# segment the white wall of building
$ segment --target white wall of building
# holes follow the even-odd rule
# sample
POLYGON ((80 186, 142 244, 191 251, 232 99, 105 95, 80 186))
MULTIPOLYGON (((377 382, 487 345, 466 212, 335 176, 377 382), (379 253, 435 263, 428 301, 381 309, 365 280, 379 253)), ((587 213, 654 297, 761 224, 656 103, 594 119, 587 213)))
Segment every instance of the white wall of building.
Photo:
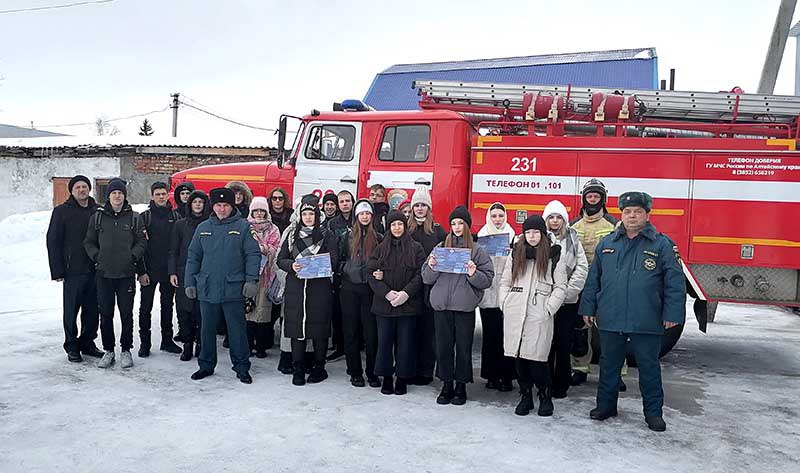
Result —
POLYGON ((120 176, 120 159, 115 157, 87 158, 33 158, 29 157, 21 158, 0 156, 0 205, 0 220, 13 214, 52 209, 53 205, 53 185, 51 181, 52 177, 71 177, 78 174, 85 175, 91 179, 94 187, 94 178, 104 178, 120 176))

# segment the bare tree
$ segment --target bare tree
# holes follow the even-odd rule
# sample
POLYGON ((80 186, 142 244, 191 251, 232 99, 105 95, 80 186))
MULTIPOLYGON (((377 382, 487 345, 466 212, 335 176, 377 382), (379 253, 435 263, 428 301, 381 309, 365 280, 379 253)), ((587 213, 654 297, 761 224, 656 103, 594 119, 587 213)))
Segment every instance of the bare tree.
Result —
POLYGON ((96 117, 95 124, 95 131, 97 136, 101 136, 108 135, 112 136, 114 135, 118 135, 120 132, 118 128, 107 120, 104 115, 96 117))

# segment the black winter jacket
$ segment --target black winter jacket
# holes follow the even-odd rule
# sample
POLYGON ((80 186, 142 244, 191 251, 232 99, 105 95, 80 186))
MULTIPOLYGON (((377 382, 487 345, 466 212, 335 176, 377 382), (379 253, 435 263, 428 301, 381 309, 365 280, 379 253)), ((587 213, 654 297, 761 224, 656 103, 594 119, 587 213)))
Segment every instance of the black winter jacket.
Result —
POLYGON ((195 189, 194 185, 189 181, 176 185, 173 195, 173 200, 175 205, 175 209, 179 216, 182 218, 186 216, 187 204, 183 204, 180 199, 180 193, 184 190, 194 191, 195 189))
POLYGON ((172 209, 169 203, 161 208, 151 201, 148 209, 140 215, 140 219, 145 228, 145 233, 147 240, 147 248, 143 261, 143 271, 153 279, 160 281, 166 280, 169 276, 168 269, 168 259, 172 229, 179 216, 177 212, 172 209))
MULTIPOLYGON (((376 251, 369 260, 367 266, 369 273, 369 283, 374 293, 371 310, 373 314, 384 316, 411 316, 420 315, 423 311, 423 287, 420 268, 425 262, 426 256, 422 247, 418 242, 411 240, 411 247, 414 254, 414 266, 410 267, 403 264, 388 264, 379 260, 376 251), (409 296, 408 301, 397 307, 393 307, 385 297, 390 290, 398 291, 405 291, 409 296), (383 279, 378 282, 371 273, 379 269, 383 272, 383 279)), ((393 240, 391 244, 399 246, 399 240, 393 240)))
POLYGON ((56 207, 53 211, 47 233, 47 246, 51 276, 53 280, 60 279, 70 275, 89 274, 94 272, 94 264, 87 254, 83 244, 86 234, 89 222, 96 211, 98 206, 90 196, 87 207, 81 207, 72 195, 65 202, 56 207))
MULTIPOLYGON (((348 229, 346 233, 339 238, 339 266, 341 269, 341 287, 354 292, 365 293, 369 293, 369 273, 367 269, 367 261, 351 258, 351 248, 353 233, 353 229, 348 229)), ((377 242, 379 243, 383 239, 383 235, 379 233, 377 242)))
POLYGON ((99 207, 89 221, 84 242, 84 247, 89 258, 94 262, 98 276, 111 279, 134 277, 137 272, 136 262, 144 256, 147 246, 147 242, 144 232, 144 226, 141 222, 141 217, 134 211, 126 200, 120 212, 115 212, 109 204, 99 207))
POLYGON ((290 219, 294 211, 292 208, 286 208, 283 212, 279 213, 275 213, 270 206, 270 214, 272 221, 278 228, 281 234, 281 236, 286 229, 290 224, 291 220, 290 219))
MULTIPOLYGON (((277 259, 277 266, 287 273, 284 294, 284 332, 286 337, 298 339, 317 339, 328 338, 330 334, 331 319, 333 303, 332 283, 330 278, 307 279, 299 279, 292 267, 295 260, 289 247, 289 237, 282 244, 277 259)), ((319 253, 330 253, 332 268, 336 267, 338 263, 338 257, 337 238, 332 233, 325 231, 322 244, 319 253)))
POLYGON ((185 270, 188 253, 188 248, 198 225, 208 218, 207 212, 199 216, 190 213, 188 217, 178 220, 174 225, 171 233, 168 263, 168 271, 169 275, 177 275, 180 287, 183 283, 185 276, 185 270))
MULTIPOLYGON (((417 227, 416 231, 410 235, 413 239, 422 245, 426 259, 437 245, 445 240, 447 233, 439 224, 434 224, 432 234, 426 234, 421 226, 417 227)), ((425 307, 430 308, 430 285, 424 285, 424 296, 423 296, 425 307)))

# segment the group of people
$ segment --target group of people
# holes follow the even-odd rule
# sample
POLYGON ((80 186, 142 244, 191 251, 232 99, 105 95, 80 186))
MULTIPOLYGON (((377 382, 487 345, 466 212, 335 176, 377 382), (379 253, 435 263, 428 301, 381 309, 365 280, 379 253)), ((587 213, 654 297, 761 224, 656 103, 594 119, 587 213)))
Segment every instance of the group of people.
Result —
POLYGON ((70 362, 81 362, 83 355, 101 358, 98 367, 108 368, 115 363, 114 304, 119 310, 122 325, 120 363, 123 368, 133 367, 133 308, 137 277, 141 288, 138 357, 150 356, 150 323, 156 285, 160 292, 161 351, 178 354, 186 362, 197 356, 199 369, 190 376, 197 381, 213 374, 217 360, 217 335, 223 333, 237 379, 250 385, 250 356, 263 358, 274 345, 279 322, 280 353, 278 371, 291 376, 293 385, 322 382, 327 378, 326 363, 344 357, 351 386, 380 388, 382 394, 406 394, 410 385, 429 385, 435 376, 443 382, 437 404, 465 405, 468 384, 473 382, 472 347, 478 310, 482 324, 481 375, 489 389, 510 392, 516 378, 521 392, 515 414, 529 415, 538 399, 540 417, 554 414, 553 399, 565 398, 570 387, 585 382, 591 358, 591 325, 597 325, 601 349, 597 406, 589 416, 600 421, 616 415, 628 345, 637 359, 646 422, 653 431, 665 430, 659 358, 662 330, 684 322, 685 287, 677 246, 648 222, 653 198, 640 191, 619 195, 620 223, 606 211, 607 192, 601 181, 592 178, 583 188, 580 215, 570 223, 566 206, 554 199, 540 215, 528 215, 518 236, 509 223, 505 204, 497 202, 487 208, 485 225, 473 236, 471 213, 462 205, 452 210, 445 226, 434 222, 429 189, 420 185, 410 198, 391 208, 386 201, 386 189, 378 184, 370 188, 369 198, 356 200, 351 193, 300 196, 292 207, 287 192, 277 187, 265 197, 255 197, 245 183, 234 181, 205 195, 187 182, 175 187, 173 209, 165 182, 153 183, 149 208, 140 215, 129 206, 125 181, 113 179, 107 187, 106 203, 99 207, 89 195, 92 183, 85 176, 76 176, 69 182, 70 199, 54 209, 47 237, 52 279, 64 282, 64 347, 70 362), (469 259, 460 271, 440 270, 435 248, 468 249, 469 259), (330 273, 317 278, 303 274, 309 261, 320 256, 330 260, 330 273), (507 251, 488 253, 480 239, 490 236, 508 241, 507 251), (173 298, 178 314, 178 334, 173 338, 173 298), (103 351, 94 346, 99 319, 103 351))

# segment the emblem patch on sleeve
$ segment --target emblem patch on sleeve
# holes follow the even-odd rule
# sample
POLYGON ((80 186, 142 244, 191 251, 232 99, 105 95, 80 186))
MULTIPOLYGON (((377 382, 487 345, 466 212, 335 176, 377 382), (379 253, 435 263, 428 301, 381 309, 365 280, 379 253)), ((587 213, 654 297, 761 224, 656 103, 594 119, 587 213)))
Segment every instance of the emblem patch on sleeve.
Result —
POLYGON ((673 248, 676 260, 680 262, 681 261, 681 257, 677 245, 673 246, 673 248))
POLYGON ((235 230, 231 230, 227 233, 230 235, 240 235, 241 233, 239 231, 235 230))
POLYGON ((602 254, 610 253, 614 253, 615 251, 615 249, 613 248, 604 248, 601 253, 602 254))
POLYGON ((643 266, 646 270, 651 271, 655 269, 657 265, 656 261, 652 258, 645 258, 643 262, 643 266))

